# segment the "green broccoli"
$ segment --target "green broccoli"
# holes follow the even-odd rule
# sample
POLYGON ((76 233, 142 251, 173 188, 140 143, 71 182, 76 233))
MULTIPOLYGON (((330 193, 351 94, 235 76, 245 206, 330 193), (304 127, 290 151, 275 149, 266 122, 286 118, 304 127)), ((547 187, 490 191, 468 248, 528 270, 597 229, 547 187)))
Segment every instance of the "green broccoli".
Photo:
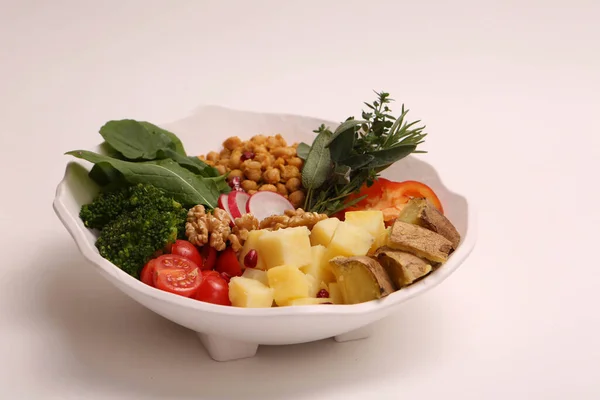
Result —
POLYGON ((168 244, 173 243, 176 239, 185 237, 185 224, 187 211, 182 205, 166 195, 163 191, 151 185, 138 184, 107 193, 101 193, 91 204, 82 206, 80 216, 87 227, 101 229, 96 245, 101 255, 132 276, 138 277, 141 269, 156 253, 166 248, 168 244))

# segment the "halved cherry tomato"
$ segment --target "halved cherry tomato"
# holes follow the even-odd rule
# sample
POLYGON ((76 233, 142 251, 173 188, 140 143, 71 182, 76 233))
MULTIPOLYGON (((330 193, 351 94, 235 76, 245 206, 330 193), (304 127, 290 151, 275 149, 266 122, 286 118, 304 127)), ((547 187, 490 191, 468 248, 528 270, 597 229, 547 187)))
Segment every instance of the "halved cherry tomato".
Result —
POLYGON ((144 266, 140 273, 140 280, 150 286, 154 286, 153 278, 155 267, 155 261, 156 260, 152 259, 144 266))
POLYGON ((192 261, 200 268, 202 268, 203 260, 201 254, 193 244, 186 240, 176 240, 171 247, 171 253, 179 255, 184 257, 192 261))
POLYGON ((195 296, 196 299, 202 301, 220 305, 230 306, 231 304, 228 292, 229 289, 228 284, 221 276, 211 274, 207 274, 202 281, 195 296))
POLYGON ((395 220, 400 213, 403 207, 410 199, 415 197, 428 199, 438 210, 443 213, 443 208, 439 199, 433 190, 428 186, 420 182, 414 181, 395 182, 380 177, 375 181, 371 187, 363 186, 359 193, 349 197, 349 201, 366 195, 367 197, 350 207, 344 210, 344 212, 374 209, 383 211, 384 217, 384 221, 389 222, 395 220))
POLYGON ((190 271, 185 269, 175 268, 164 268, 156 270, 154 280, 156 288, 186 297, 191 297, 196 294, 203 280, 198 268, 195 268, 190 271))
POLYGON ((217 257, 217 251, 212 247, 208 243, 201 248, 201 255, 203 260, 203 264, 201 267, 202 270, 212 270, 215 265, 217 257))
POLYGON ((230 246, 223 251, 219 255, 217 259, 216 264, 215 270, 221 274, 225 273, 231 277, 238 276, 242 276, 242 268, 240 263, 235 252, 230 246))

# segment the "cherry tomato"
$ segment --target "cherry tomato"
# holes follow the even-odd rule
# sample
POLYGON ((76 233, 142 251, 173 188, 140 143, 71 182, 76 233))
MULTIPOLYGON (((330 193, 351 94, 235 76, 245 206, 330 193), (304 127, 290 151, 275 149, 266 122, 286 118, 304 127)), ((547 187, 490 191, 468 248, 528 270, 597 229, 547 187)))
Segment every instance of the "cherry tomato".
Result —
POLYGON ((414 181, 394 182, 380 177, 375 181, 371 187, 363 186, 359 193, 350 196, 349 200, 355 199, 366 195, 367 197, 343 211, 354 211, 374 209, 383 211, 384 219, 387 223, 396 219, 400 213, 404 205, 413 197, 426 198, 439 210, 443 213, 443 208, 439 199, 433 190, 428 186, 420 182, 414 181))
POLYGON ((201 268, 203 270, 212 270, 214 267, 216 262, 217 256, 217 252, 214 248, 207 244, 201 248, 201 255, 203 260, 204 260, 203 264, 201 268))
POLYGON ((238 276, 242 276, 242 268, 236 254, 230 246, 223 251, 219 255, 217 259, 216 264, 215 270, 220 273, 226 273, 231 277, 238 276))
POLYGON ((230 306, 231 304, 228 292, 229 289, 228 284, 221 276, 211 274, 207 274, 202 281, 195 296, 196 299, 202 301, 220 305, 230 306))
POLYGON ((140 280, 144 283, 150 286, 154 286, 153 278, 155 267, 155 261, 156 260, 152 259, 144 266, 140 273, 140 280))
POLYGON ((174 244, 172 244, 171 249, 171 253, 179 255, 184 257, 192 261, 200 268, 202 268, 203 260, 201 254, 193 244, 186 240, 176 240, 174 244))
POLYGON ((186 297, 191 297, 197 294, 198 289, 202 282, 202 278, 198 268, 195 268, 190 271, 185 269, 175 268, 164 268, 156 270, 154 279, 156 288, 186 297))
POLYGON ((208 276, 215 276, 219 277, 221 276, 217 271, 211 270, 202 270, 201 273, 203 279, 207 277, 208 276))

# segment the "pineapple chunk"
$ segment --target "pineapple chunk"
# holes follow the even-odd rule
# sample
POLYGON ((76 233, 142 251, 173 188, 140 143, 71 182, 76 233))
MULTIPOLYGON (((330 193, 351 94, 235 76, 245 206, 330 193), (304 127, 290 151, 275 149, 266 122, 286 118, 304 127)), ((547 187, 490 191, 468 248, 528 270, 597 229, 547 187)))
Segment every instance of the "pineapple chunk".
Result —
POLYGON ((382 212, 378 210, 370 210, 368 211, 353 211, 345 213, 345 222, 363 229, 370 233, 376 240, 386 229, 382 212))
POLYGON ((340 221, 338 218, 327 218, 327 219, 319 221, 313 228, 310 235, 310 241, 312 246, 320 245, 327 246, 331 240, 336 229, 340 221))
POLYGON ((316 297, 320 289, 321 289, 320 284, 321 282, 311 275, 305 274, 309 284, 309 297, 316 297))
POLYGON ((268 287, 268 281, 267 274, 265 271, 253 268, 246 268, 243 273, 242 277, 259 281, 263 284, 268 287))
POLYGON ((297 227, 281 229, 274 231, 264 231, 258 241, 258 250, 259 259, 262 259, 267 270, 276 267, 284 265, 290 266, 298 268, 307 265, 311 264, 311 249, 309 237, 311 231, 306 227, 297 227))
POLYGON ((318 286, 323 282, 327 284, 334 281, 335 277, 329 266, 329 259, 326 259, 327 248, 321 245, 311 246, 312 263, 308 265, 300 268, 304 273, 313 276, 317 281, 318 286))
POLYGON ((335 283, 330 283, 328 288, 329 296, 331 299, 333 304, 344 304, 342 293, 340 289, 339 284, 334 282, 335 283))
MULTIPOLYGON (((265 231, 263 230, 253 230, 248 232, 248 238, 245 242, 239 256, 239 261, 242 266, 244 265, 244 259, 248 252, 253 249, 258 251, 258 243, 260 238, 265 231)), ((257 264, 255 268, 261 270, 266 270, 265 264, 263 258, 259 252, 258 255, 257 264)))
POLYGON ((229 298, 233 306, 237 307, 254 308, 268 308, 272 306, 273 302, 273 289, 269 288, 257 280, 243 277, 232 277, 229 284, 229 298))
POLYGON ((288 305, 290 306, 299 305, 317 305, 327 303, 333 303, 331 298, 301 298, 299 299, 291 300, 288 305))
POLYGON ((391 227, 388 227, 377 236, 370 250, 369 249, 369 254, 373 254, 377 251, 376 250, 387 245, 387 242, 391 231, 391 227))
POLYGON ((287 265, 283 265, 278 267, 270 268, 267 272, 269 286, 274 290, 273 295, 275 302, 278 306, 286 306, 291 300, 310 297, 311 285, 310 278, 296 267, 287 265))
POLYGON ((327 251, 325 256, 328 261, 337 256, 351 257, 352 256, 362 256, 366 255, 374 242, 373 236, 365 230, 345 222, 340 222, 333 236, 331 241, 327 247, 327 251))

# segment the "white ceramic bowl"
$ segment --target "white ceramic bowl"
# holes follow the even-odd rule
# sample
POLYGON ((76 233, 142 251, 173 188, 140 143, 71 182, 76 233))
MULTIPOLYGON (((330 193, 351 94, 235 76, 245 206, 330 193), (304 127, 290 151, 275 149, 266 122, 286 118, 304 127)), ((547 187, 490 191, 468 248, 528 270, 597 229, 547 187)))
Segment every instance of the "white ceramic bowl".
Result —
MULTIPOLYGON (((85 257, 99 273, 131 298, 169 320, 196 331, 211 357, 219 362, 254 356, 259 345, 285 345, 319 340, 332 337, 339 342, 368 337, 371 324, 394 312, 406 300, 433 288, 454 272, 470 253, 475 245, 476 227, 474 210, 465 197, 450 191, 443 185, 436 172, 430 165, 410 155, 384 172, 383 176, 395 180, 418 180, 430 185, 441 199, 447 216, 456 226, 462 237, 462 243, 443 266, 422 280, 383 299, 355 305, 301 306, 264 309, 248 309, 219 306, 186 298, 155 289, 130 276, 99 255, 95 245, 95 235, 84 226, 78 216, 81 205, 91 201, 98 189, 86 174, 91 164, 77 160, 68 162, 64 179, 59 183, 53 205, 55 211, 85 257)), ((198 109, 192 116, 174 123, 163 125, 177 134, 182 140, 189 154, 202 154, 220 147, 223 139, 232 135, 248 138, 259 133, 268 135, 280 133, 290 142, 303 141, 310 143, 314 135, 312 131, 325 121, 299 116, 251 113, 210 106, 198 109)), ((329 122, 332 129, 338 124, 329 122)))

